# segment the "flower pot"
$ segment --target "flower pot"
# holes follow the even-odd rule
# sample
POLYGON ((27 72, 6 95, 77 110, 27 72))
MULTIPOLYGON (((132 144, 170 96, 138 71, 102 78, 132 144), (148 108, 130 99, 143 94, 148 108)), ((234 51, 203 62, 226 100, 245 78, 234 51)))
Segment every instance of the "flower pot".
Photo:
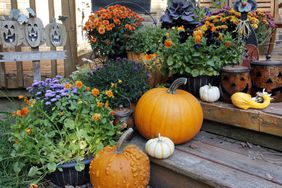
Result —
POLYGON ((52 183, 59 187, 72 186, 78 186, 87 184, 90 180, 89 173, 89 167, 90 163, 93 158, 89 158, 82 161, 85 165, 85 169, 81 171, 80 172, 75 170, 75 168, 76 162, 71 162, 65 163, 61 165, 58 165, 58 167, 63 169, 63 171, 62 172, 58 170, 57 170, 54 172, 46 175, 46 179, 50 180, 52 183))
POLYGON ((143 61, 145 58, 145 54, 143 53, 129 52, 127 52, 127 56, 128 60, 136 62, 143 62, 143 61))
POLYGON ((170 83, 170 80, 174 80, 177 78, 182 77, 186 77, 187 79, 187 84, 179 87, 181 88, 179 89, 183 89, 187 91, 196 97, 199 97, 199 91, 200 87, 204 86, 205 85, 211 84, 213 86, 219 86, 219 77, 217 76, 200 76, 196 77, 181 75, 175 75, 171 77, 168 82, 170 83))

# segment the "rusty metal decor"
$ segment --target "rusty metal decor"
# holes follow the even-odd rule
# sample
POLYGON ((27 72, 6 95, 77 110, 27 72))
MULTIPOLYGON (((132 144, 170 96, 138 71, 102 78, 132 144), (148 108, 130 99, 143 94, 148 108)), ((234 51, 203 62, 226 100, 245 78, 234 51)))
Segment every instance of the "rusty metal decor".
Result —
POLYGON ((251 84, 250 70, 249 68, 242 66, 227 66, 222 69, 220 77, 220 87, 221 97, 224 102, 232 103, 231 102, 231 97, 234 93, 239 92, 249 93, 251 92, 252 82, 251 84))
POLYGON ((273 95, 271 95, 273 99, 271 102, 282 102, 282 61, 272 61, 269 57, 267 60, 263 61, 255 61, 251 63, 251 76, 253 84, 253 93, 255 93, 264 89, 265 89, 265 91, 272 94, 273 95))

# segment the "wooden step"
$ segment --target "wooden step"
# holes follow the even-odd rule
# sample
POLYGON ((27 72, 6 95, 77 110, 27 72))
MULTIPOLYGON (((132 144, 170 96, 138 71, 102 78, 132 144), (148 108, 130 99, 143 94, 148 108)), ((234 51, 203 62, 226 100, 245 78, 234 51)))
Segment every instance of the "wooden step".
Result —
MULTIPOLYGON (((160 188, 203 187, 220 187, 241 188, 245 187, 250 188, 282 188, 282 153, 250 144, 249 143, 245 143, 214 134, 201 131, 195 139, 185 144, 176 146, 173 156, 168 159, 162 160, 151 158, 151 176, 150 185, 153 187, 160 188)), ((135 135, 129 144, 137 144, 143 151, 146 140, 139 135, 135 135)))
POLYGON ((213 121, 225 124, 255 131, 268 134, 282 137, 282 103, 273 103, 267 108, 263 110, 257 110, 251 109, 247 110, 243 110, 235 107, 231 104, 221 102, 211 103, 201 102, 202 107, 204 112, 204 118, 207 120, 213 121))

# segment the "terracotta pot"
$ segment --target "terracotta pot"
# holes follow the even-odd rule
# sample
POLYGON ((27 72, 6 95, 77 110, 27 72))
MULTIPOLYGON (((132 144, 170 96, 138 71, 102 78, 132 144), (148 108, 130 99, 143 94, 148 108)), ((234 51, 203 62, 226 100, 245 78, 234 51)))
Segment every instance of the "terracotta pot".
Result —
POLYGON ((273 61, 269 58, 266 59, 268 60, 262 61, 255 61, 251 63, 251 76, 253 84, 253 94, 254 94, 259 91, 261 92, 264 88, 266 92, 273 94, 270 96, 274 99, 270 101, 273 102, 282 102, 282 61, 273 61))
POLYGON ((231 97, 234 93, 239 92, 250 93, 251 91, 252 83, 251 85, 250 69, 246 67, 242 66, 227 66, 222 68, 220 78, 220 85, 221 99, 225 102, 231 103, 231 97))
POLYGON ((144 62, 142 61, 145 60, 145 53, 139 53, 131 52, 127 52, 127 56, 128 60, 140 63, 144 62))

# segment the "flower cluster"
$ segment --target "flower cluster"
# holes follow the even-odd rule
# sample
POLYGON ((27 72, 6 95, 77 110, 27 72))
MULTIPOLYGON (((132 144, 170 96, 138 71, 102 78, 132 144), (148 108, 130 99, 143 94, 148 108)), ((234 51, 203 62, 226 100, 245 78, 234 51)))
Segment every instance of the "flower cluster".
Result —
POLYGON ((20 161, 16 165, 20 172, 23 169, 29 169, 28 176, 35 179, 35 183, 43 175, 47 173, 54 172, 59 167, 56 165, 75 160, 77 164, 74 168, 79 171, 83 170, 84 165, 81 161, 86 158, 91 157, 98 151, 107 145, 114 145, 121 134, 121 126, 113 124, 114 114, 111 108, 112 104, 111 102, 115 95, 117 84, 123 81, 118 79, 117 83, 112 83, 108 90, 100 90, 94 87, 87 87, 82 81, 68 82, 64 81, 59 75, 55 78, 42 81, 36 82, 28 89, 31 93, 31 100, 23 96, 18 97, 24 101, 24 106, 12 114, 15 118, 15 122, 11 127, 12 130, 10 140, 13 144, 13 149, 12 153, 15 158, 20 158, 20 161), (52 107, 46 113, 46 102, 48 107, 51 101, 52 107))
POLYGON ((86 33, 93 50, 98 50, 102 56, 103 55, 121 54, 125 52, 125 42, 128 36, 136 29, 142 24, 143 18, 139 15, 130 9, 124 6, 118 5, 114 5, 106 8, 103 8, 95 12, 90 15, 88 20, 85 24, 84 29, 86 33))
MULTIPOLYGON (((67 96, 67 94, 69 90, 68 86, 65 86, 65 84, 61 82, 63 82, 62 76, 59 75, 54 78, 48 78, 44 81, 34 81, 32 84, 32 86, 27 88, 27 91, 37 100, 44 100, 44 102, 46 106, 50 106, 60 99, 67 96)), ((74 87, 73 92, 76 93, 76 89, 74 87)))

